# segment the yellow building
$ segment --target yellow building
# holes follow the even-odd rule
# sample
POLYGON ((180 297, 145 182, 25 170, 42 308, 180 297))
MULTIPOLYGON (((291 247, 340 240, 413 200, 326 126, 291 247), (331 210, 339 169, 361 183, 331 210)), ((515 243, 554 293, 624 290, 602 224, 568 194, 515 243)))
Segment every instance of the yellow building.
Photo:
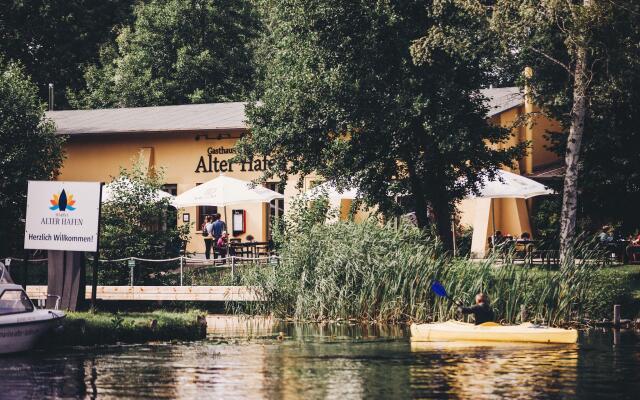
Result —
MULTIPOLYGON (((548 149, 549 143, 546 134, 550 131, 560 131, 559 123, 545 117, 535 105, 516 87, 484 89, 482 94, 490 100, 490 111, 488 116, 491 123, 505 127, 512 127, 513 137, 501 146, 506 147, 529 141, 530 146, 526 156, 520 160, 511 172, 535 178, 540 175, 548 174, 550 170, 557 171, 559 160, 557 155, 548 149)), ((533 200, 515 199, 478 199, 462 201, 459 207, 461 219, 459 224, 473 227, 472 257, 481 258, 485 256, 488 246, 488 239, 493 233, 494 226, 504 234, 519 235, 524 232, 532 233, 529 213, 533 200)))
MULTIPOLYGON (((72 181, 99 181, 108 182, 118 175, 121 167, 129 168, 136 159, 141 159, 145 167, 164 168, 165 190, 175 195, 223 174, 248 181, 259 177, 266 163, 265 158, 239 163, 230 163, 236 141, 248 132, 244 119, 244 102, 153 107, 88 110, 52 111, 46 115, 55 122, 58 134, 69 136, 65 145, 66 159, 57 179, 72 181)), ((285 201, 276 200, 270 204, 247 204, 232 208, 244 210, 246 217, 245 233, 237 236, 242 238, 251 233, 260 242, 268 239, 270 219, 281 216, 289 201, 300 192, 296 187, 297 177, 292 177, 282 189, 276 180, 265 185, 274 190, 283 190, 285 201)), ((517 129, 513 142, 528 140, 533 143, 532 152, 520 162, 518 173, 530 174, 555 162, 557 157, 544 148, 545 140, 543 136, 545 130, 554 126, 550 121, 539 117, 532 123, 517 129)), ((491 99, 489 120, 507 127, 524 114, 536 110, 516 88, 486 89, 484 94, 491 99)), ((484 244, 490 233, 490 201, 465 201, 461 204, 462 224, 474 226, 474 250, 478 256, 484 255, 484 244), (482 247, 476 243, 476 232, 482 247)), ((531 232, 526 201, 495 200, 496 228, 512 233, 531 232)), ((205 215, 223 211, 210 207, 186 208, 182 217, 194 225, 188 251, 204 252, 204 243, 198 231, 205 215)), ((308 190, 317 178, 307 177, 301 190, 308 190)), ((341 209, 348 209, 349 202, 343 202, 341 209)))

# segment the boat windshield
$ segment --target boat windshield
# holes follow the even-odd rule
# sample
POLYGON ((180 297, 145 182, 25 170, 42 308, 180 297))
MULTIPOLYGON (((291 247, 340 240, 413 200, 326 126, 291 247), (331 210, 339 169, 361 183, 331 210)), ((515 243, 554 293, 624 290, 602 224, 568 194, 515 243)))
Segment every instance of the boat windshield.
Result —
POLYGON ((0 295, 0 315, 14 314, 19 313, 29 312, 33 311, 33 305, 28 297, 23 290, 17 289, 6 289, 0 295))
POLYGON ((5 266, 1 261, 0 263, 0 284, 5 283, 11 284, 14 283, 10 275, 5 266))

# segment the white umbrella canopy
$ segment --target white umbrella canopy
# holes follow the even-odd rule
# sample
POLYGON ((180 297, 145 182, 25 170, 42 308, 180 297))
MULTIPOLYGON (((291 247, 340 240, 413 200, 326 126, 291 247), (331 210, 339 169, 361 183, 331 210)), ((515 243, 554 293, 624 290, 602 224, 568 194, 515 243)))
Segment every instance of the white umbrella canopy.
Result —
POLYGON ((482 186, 478 195, 471 194, 466 198, 519 198, 526 199, 542 195, 554 194, 556 192, 544 185, 526 177, 503 170, 499 170, 496 174, 494 181, 485 176, 482 181, 482 186))
POLYGON ((220 175, 212 180, 197 186, 175 197, 172 204, 178 208, 182 208, 196 206, 213 206, 224 207, 237 204, 248 203, 262 203, 269 202, 276 199, 284 199, 284 195, 261 186, 254 186, 249 182, 229 177, 224 175, 220 175))
MULTIPOLYGON (((109 202, 113 200, 115 195, 113 185, 111 182, 103 187, 102 192, 101 202, 105 203, 109 202)), ((160 190, 156 190, 154 194, 154 200, 158 201, 167 197, 172 205, 174 196, 164 191, 160 190)), ((124 186, 133 188, 136 184, 125 178, 120 180, 121 181, 117 183, 124 186)))
MULTIPOLYGON (((554 194, 556 192, 544 185, 526 177, 503 170, 499 170, 493 180, 489 180, 485 175, 482 180, 482 186, 478 195, 472 193, 466 197, 469 199, 478 199, 482 198, 487 199, 506 198, 527 199, 542 195, 554 194)), ((492 229, 494 233, 491 239, 494 244, 496 229, 494 203, 492 200, 491 205, 492 229)))
POLYGON ((327 181, 308 190, 305 193, 308 199, 315 199, 326 193, 330 200, 334 202, 337 202, 344 199, 347 200, 353 200, 358 197, 358 193, 357 189, 353 188, 346 188, 345 190, 341 191, 337 189, 333 182, 327 181))

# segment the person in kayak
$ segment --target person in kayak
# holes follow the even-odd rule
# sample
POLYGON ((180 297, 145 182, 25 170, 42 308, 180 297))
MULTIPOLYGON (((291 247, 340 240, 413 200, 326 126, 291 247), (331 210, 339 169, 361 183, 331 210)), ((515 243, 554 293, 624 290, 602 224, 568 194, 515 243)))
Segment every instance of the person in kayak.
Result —
POLYGON ((473 314, 475 319, 475 326, 486 322, 490 322, 494 321, 495 316, 491 308, 488 296, 483 293, 478 293, 475 298, 476 304, 470 307, 463 307, 461 306, 457 309, 463 314, 473 314))

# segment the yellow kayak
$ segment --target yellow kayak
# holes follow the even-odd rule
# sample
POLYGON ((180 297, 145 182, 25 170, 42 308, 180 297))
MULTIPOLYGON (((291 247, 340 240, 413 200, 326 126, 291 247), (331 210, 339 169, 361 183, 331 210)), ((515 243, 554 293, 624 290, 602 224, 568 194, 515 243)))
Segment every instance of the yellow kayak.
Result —
POLYGON ((526 323, 519 325, 505 326, 492 322, 477 325, 455 321, 449 321, 442 323, 418 324, 411 325, 411 342, 420 342, 459 341, 525 342, 538 343, 577 343, 578 333, 576 329, 566 329, 554 328, 526 323))

